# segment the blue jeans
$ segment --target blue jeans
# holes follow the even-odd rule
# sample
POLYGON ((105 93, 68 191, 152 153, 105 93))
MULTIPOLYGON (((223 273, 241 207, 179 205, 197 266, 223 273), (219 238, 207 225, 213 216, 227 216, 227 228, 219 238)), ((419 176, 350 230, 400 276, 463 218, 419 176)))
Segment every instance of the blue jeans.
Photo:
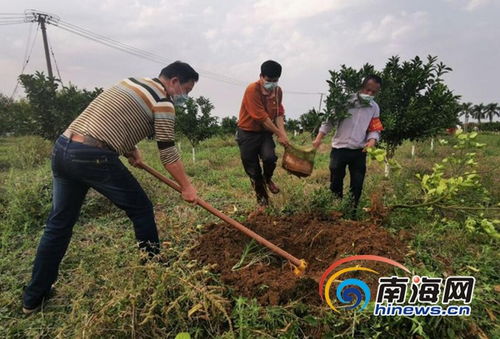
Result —
POLYGON ((53 189, 52 208, 42 237, 37 250, 30 284, 26 288, 23 296, 24 306, 30 308, 36 307, 50 291, 52 284, 56 281, 60 263, 68 247, 72 234, 73 227, 79 217, 81 206, 90 187, 94 189, 112 201, 116 206, 125 211, 133 223, 136 238, 140 248, 145 250, 151 255, 157 254, 159 250, 159 242, 152 204, 138 182, 120 160, 117 153, 71 141, 64 136, 60 136, 55 143, 52 155, 53 189))

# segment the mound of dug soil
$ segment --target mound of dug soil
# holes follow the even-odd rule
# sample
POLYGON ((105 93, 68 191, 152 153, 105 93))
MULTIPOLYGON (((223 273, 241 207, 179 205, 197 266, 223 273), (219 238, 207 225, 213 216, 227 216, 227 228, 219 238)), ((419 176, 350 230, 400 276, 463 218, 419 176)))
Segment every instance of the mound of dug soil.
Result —
MULTIPOLYGON (((225 223, 208 225, 205 232, 200 238, 198 246, 192 250, 193 257, 203 264, 216 264, 215 271, 220 274, 221 280, 233 289, 236 295, 257 299, 263 305, 273 305, 284 304, 292 300, 300 300, 305 303, 316 304, 321 302, 317 292, 319 279, 325 270, 335 261, 345 256, 367 254, 384 256, 402 263, 407 248, 402 238, 393 236, 381 227, 370 223, 339 220, 319 220, 311 216, 295 216, 276 219, 266 215, 260 215, 244 225, 296 257, 307 261, 308 267, 304 276, 299 279, 294 275, 289 264, 275 255, 271 255, 262 248, 254 244, 249 245, 250 238, 225 223)), ((358 264, 374 269, 382 275, 394 273, 393 267, 382 263, 366 262, 354 262, 351 266, 358 264)), ((357 273, 373 289, 376 285, 379 275, 363 272, 356 272, 350 277, 355 277, 357 273)))

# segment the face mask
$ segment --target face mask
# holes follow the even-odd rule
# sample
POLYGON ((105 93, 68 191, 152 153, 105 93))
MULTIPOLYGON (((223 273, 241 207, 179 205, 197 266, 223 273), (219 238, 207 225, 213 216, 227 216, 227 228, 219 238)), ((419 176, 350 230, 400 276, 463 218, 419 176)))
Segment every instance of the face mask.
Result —
POLYGON ((174 94, 176 95, 172 95, 172 100, 175 106, 180 106, 184 104, 189 98, 187 94, 174 94))
POLYGON ((182 94, 174 94, 170 97, 172 97, 172 100, 175 106, 182 106, 189 98, 187 94, 183 93, 182 89, 179 84, 178 86, 182 94))
POLYGON ((268 81, 264 82, 264 87, 267 91, 271 91, 277 87, 278 86, 278 82, 266 82, 268 81))
POLYGON ((368 95, 369 94, 359 93, 359 95, 360 99, 366 102, 369 102, 373 100, 374 98, 374 96, 368 95))

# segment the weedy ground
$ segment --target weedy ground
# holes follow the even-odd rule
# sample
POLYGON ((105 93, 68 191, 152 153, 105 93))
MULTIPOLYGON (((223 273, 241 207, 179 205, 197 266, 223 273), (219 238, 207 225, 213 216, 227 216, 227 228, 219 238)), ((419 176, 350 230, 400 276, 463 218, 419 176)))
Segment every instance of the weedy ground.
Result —
MULTIPOLYGON (((154 202, 158 227, 163 244, 162 255, 168 265, 151 262, 144 265, 136 248, 132 227, 125 214, 92 190, 88 195, 79 220, 75 227, 71 244, 62 264, 54 295, 38 314, 27 317, 21 313, 21 292, 30 277, 34 255, 51 204, 50 142, 34 137, 11 137, 0 139, 0 337, 36 337, 122 338, 171 337, 186 331, 194 338, 343 337, 493 337, 500 336, 498 321, 500 284, 498 278, 499 267, 498 240, 484 233, 467 231, 462 215, 453 211, 437 216, 424 209, 396 209, 377 221, 377 225, 393 236, 404 234, 406 249, 403 264, 422 276, 473 275, 477 281, 470 317, 449 318, 435 317, 374 317, 368 312, 345 312, 337 315, 325 305, 304 302, 299 298, 271 306, 240 295, 234 287, 224 282, 214 266, 201 264, 192 254, 209 225, 218 224, 218 220, 203 209, 184 203, 175 192, 141 170, 130 168, 154 202)), ((201 197, 244 224, 255 205, 250 183, 241 166, 238 150, 232 137, 217 137, 205 141, 197 148, 197 161, 193 164, 187 140, 181 141, 184 163, 201 197)), ((269 217, 282 218, 306 214, 310 216, 341 215, 346 205, 332 199, 328 191, 329 169, 329 146, 326 140, 316 160, 315 170, 310 178, 300 179, 287 174, 279 167, 275 180, 282 190, 266 213, 269 217)), ((451 153, 450 147, 436 144, 434 150, 430 150, 430 141, 416 143, 416 157, 411 157, 411 143, 406 143, 395 154, 403 169, 384 179, 384 169, 377 163, 369 164, 362 203, 367 208, 373 195, 382 194, 384 204, 393 204, 415 198, 420 194, 416 174, 429 172, 433 164, 451 153)), ((489 145, 477 154, 482 184, 488 189, 493 204, 500 202, 500 136, 482 133, 477 139, 489 145)), ((154 142, 146 141, 139 145, 148 164, 161 170, 154 142)), ((235 260, 241 267, 251 262, 246 256, 250 253, 259 254, 261 263, 273 259, 249 245, 235 260)), ((301 135, 293 139, 295 143, 310 143, 310 135, 301 135)), ((360 219, 370 219, 370 214, 362 213, 360 219)), ((360 232, 353 223, 351 233, 360 232)))

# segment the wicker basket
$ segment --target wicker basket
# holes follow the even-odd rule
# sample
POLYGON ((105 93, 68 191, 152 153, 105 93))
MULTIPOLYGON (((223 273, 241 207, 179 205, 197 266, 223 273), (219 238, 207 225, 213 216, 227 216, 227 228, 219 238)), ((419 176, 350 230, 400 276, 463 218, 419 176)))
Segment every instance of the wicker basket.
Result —
POLYGON ((314 148, 307 149, 303 149, 292 145, 288 145, 285 149, 282 162, 282 167, 290 173, 299 177, 306 177, 310 176, 313 170, 314 164, 314 159, 316 151, 314 148))

